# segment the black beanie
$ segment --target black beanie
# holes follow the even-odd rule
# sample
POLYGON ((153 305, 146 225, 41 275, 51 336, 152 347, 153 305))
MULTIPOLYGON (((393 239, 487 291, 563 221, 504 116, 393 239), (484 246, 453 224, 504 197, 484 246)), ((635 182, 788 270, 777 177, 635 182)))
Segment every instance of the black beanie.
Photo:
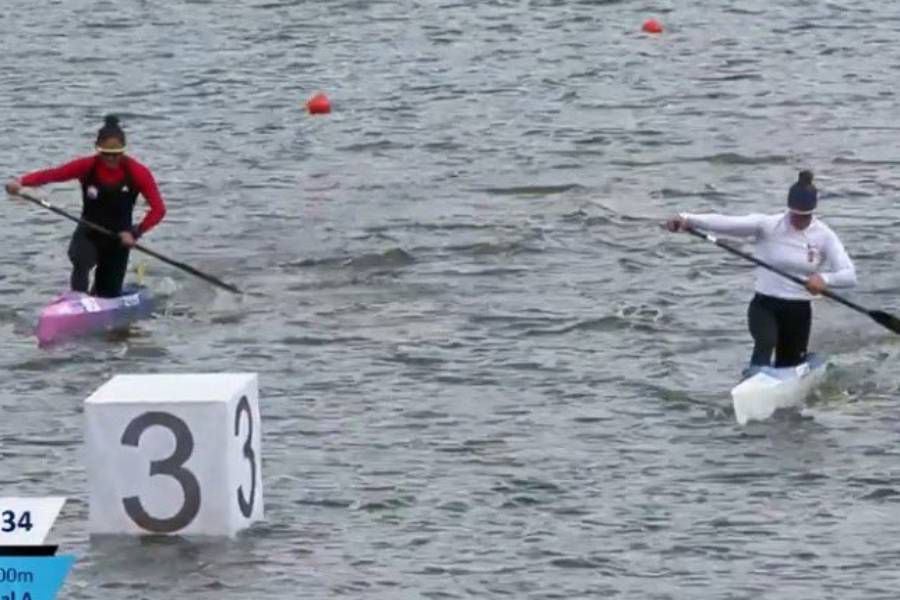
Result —
POLYGON ((787 203, 789 208, 797 213, 806 214, 810 214, 816 209, 817 203, 817 190, 812 182, 813 178, 813 172, 806 170, 799 173, 797 182, 792 185, 789 190, 787 203))
POLYGON ((107 115, 103 126, 98 130, 96 143, 99 144, 101 141, 110 137, 114 137, 120 140, 123 146, 126 145, 126 137, 125 132, 120 128, 118 116, 112 115, 107 115))

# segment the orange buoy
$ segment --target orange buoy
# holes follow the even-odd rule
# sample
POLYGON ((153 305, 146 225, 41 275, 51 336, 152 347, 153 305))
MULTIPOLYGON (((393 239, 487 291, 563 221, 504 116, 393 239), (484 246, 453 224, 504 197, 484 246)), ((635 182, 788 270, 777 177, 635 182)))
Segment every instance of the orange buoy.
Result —
POLYGON ((331 105, 327 96, 323 93, 319 92, 310 97, 306 104, 307 109, 310 114, 327 114, 331 112, 331 105))
POLYGON ((663 26, 661 22, 656 19, 650 18, 643 23, 642 30, 647 33, 658 34, 663 32, 663 26))

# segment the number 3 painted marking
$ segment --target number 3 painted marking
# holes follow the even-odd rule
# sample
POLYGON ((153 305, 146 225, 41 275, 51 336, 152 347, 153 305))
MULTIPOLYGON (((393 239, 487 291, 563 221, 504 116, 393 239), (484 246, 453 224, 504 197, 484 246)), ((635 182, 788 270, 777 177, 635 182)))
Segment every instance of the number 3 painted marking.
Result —
POLYGON ((239 507, 241 512, 245 518, 250 518, 252 513, 255 500, 255 490, 257 473, 256 458, 252 447, 253 429, 253 423, 252 414, 247 396, 242 396, 239 402, 235 413, 234 430, 234 435, 238 436, 240 432, 240 421, 241 413, 246 412, 247 417, 248 429, 247 437, 243 446, 243 456, 249 461, 251 468, 251 488, 249 501, 245 499, 243 486, 239 486, 237 492, 237 498, 239 507))
POLYGON ((191 456, 194 446, 194 441, 190 430, 185 422, 172 414, 161 412, 146 412, 130 422, 122 436, 121 443, 128 446, 138 447, 141 436, 149 427, 158 426, 166 428, 174 435, 176 444, 174 452, 167 459, 150 462, 150 476, 159 475, 166 475, 176 479, 183 489, 184 497, 184 504, 173 517, 162 519, 153 517, 146 512, 137 496, 124 498, 123 503, 127 514, 137 525, 148 531, 159 533, 169 533, 177 531, 189 525, 199 512, 201 504, 201 493, 199 484, 194 474, 183 466, 191 456))

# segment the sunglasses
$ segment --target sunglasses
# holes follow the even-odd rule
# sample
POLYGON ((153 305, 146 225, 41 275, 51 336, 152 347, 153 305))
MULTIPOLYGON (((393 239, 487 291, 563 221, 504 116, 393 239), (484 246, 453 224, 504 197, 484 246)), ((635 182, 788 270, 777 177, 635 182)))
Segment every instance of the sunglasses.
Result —
POLYGON ((96 149, 99 154, 106 156, 118 156, 123 154, 126 152, 126 148, 124 146, 119 148, 102 148, 98 146, 96 149))

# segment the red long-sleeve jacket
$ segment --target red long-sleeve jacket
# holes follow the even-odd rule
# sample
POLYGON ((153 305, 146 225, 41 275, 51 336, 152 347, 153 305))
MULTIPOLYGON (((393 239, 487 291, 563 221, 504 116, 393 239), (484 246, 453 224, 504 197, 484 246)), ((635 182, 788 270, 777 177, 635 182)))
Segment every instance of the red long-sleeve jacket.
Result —
POLYGON ((89 175, 93 167, 96 176, 103 185, 116 185, 125 178, 126 160, 129 174, 135 187, 148 203, 149 209, 138 226, 138 230, 141 235, 147 232, 159 223, 165 215, 166 207, 151 171, 145 166, 133 157, 125 156, 116 168, 111 168, 96 155, 76 159, 56 167, 29 173, 20 179, 22 185, 30 187, 73 180, 81 180, 89 175))

